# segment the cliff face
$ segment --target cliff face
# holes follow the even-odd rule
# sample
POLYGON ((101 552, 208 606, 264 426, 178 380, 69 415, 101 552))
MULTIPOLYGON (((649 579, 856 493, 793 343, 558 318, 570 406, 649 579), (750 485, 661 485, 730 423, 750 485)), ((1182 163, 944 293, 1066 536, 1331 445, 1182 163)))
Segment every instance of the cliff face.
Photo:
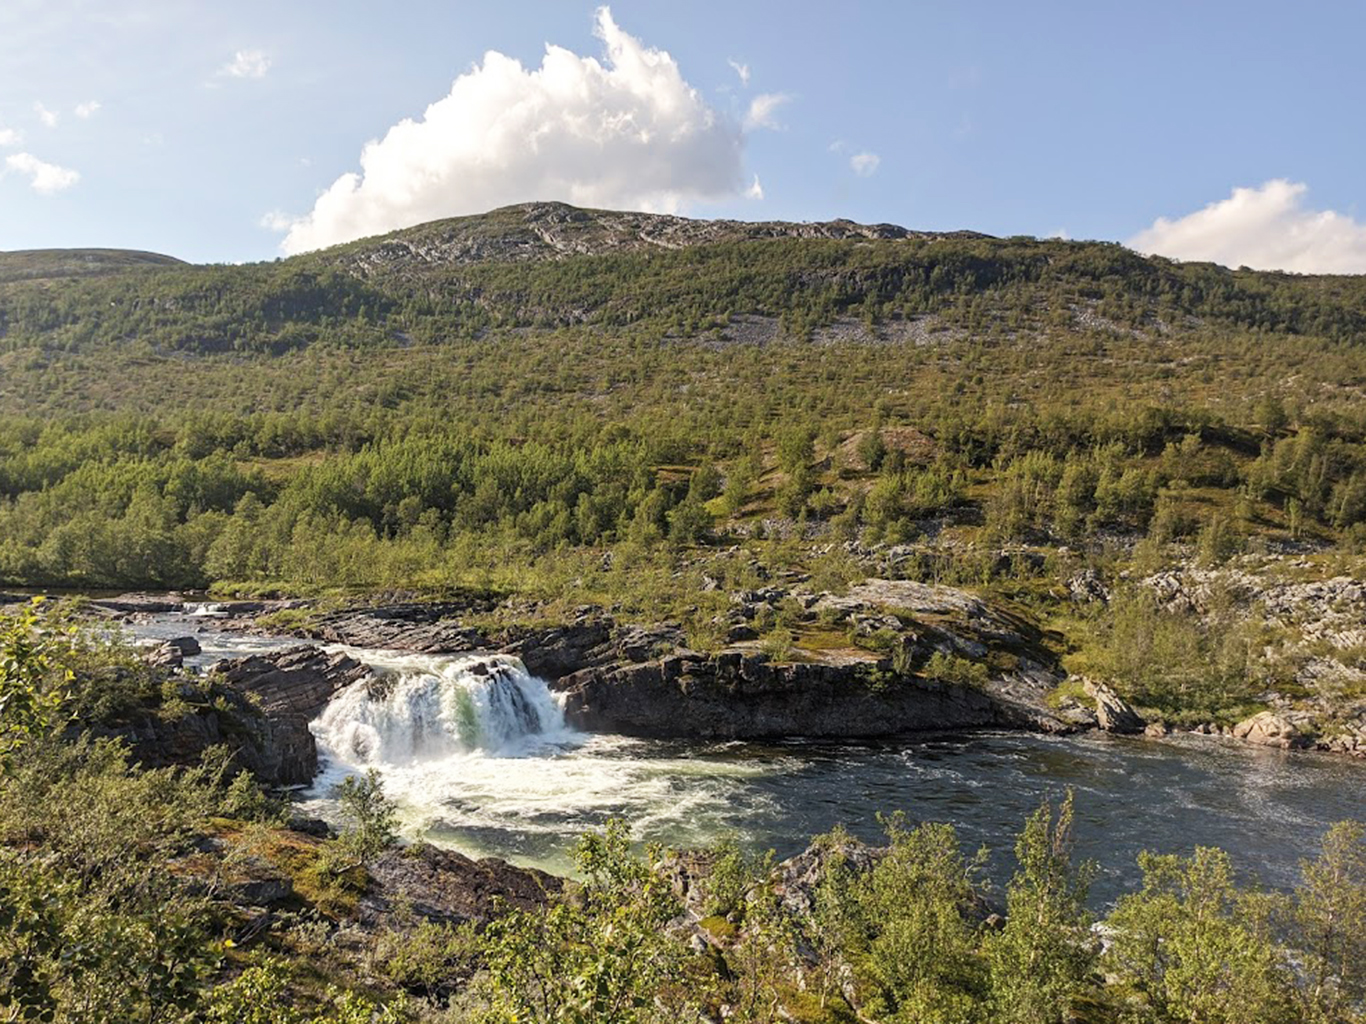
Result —
POLYGON ((800 737, 825 738, 870 738, 926 730, 1035 725, 1040 723, 995 700, 989 691, 930 680, 869 686, 866 663, 771 663, 765 656, 733 650, 710 656, 686 652, 647 662, 587 669, 556 680, 551 687, 564 696, 566 720, 579 729, 641 736, 716 739, 800 737))

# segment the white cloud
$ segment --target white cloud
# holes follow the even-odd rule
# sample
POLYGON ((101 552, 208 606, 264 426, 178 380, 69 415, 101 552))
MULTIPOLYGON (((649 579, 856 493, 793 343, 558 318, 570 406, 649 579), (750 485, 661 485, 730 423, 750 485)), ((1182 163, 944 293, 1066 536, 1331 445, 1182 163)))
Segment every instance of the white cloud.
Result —
POLYGON ((56 126, 59 120, 59 114, 49 109, 41 102, 34 103, 34 111, 41 123, 47 127, 52 128, 56 126))
POLYGON ((79 104, 74 109, 75 116, 81 119, 88 119, 92 117, 102 108, 102 104, 98 101, 94 100, 79 104))
POLYGON ((750 66, 732 59, 728 59, 728 64, 734 70, 741 82, 742 86, 748 86, 751 75, 750 66))
POLYGON ((1158 218, 1152 225, 1129 240, 1128 245, 1138 251, 1190 261, 1210 261, 1233 267, 1241 266, 1306 273, 1366 273, 1366 225, 1335 211, 1317 211, 1304 206, 1307 185, 1274 178, 1259 187, 1234 188, 1230 197, 1177 219, 1158 218))
POLYGON ((20 144, 23 139, 22 133, 14 129, 0 128, 0 146, 14 146, 20 144))
POLYGON ((880 165, 880 157, 875 153, 868 151, 862 151, 850 157, 849 164, 854 173, 861 177, 870 177, 876 173, 880 165))
POLYGON ((341 175, 317 200, 310 214, 293 221, 281 248, 296 253, 425 221, 528 200, 558 200, 589 206, 675 211, 688 201, 740 195, 744 188, 742 169, 743 130, 711 108, 683 78, 673 58, 620 30, 606 7, 598 9, 596 31, 607 52, 603 62, 549 44, 539 69, 528 69, 510 57, 490 51, 478 65, 456 79, 448 96, 430 105, 419 120, 405 119, 362 149, 360 172, 341 175))
POLYGON ((744 191, 744 196, 749 199, 760 200, 764 199, 764 192, 759 177, 756 172, 753 178, 752 184, 744 191))
POLYGON ((261 79, 266 75, 272 64, 271 58, 263 51, 259 49, 240 50, 235 53, 233 59, 221 68, 219 74, 223 76, 246 79, 261 79))
POLYGON ((780 126, 774 116, 778 108, 789 101, 792 97, 781 93, 765 93, 755 97, 751 102, 744 120, 744 126, 747 131, 763 128, 777 130, 780 126))
POLYGON ((23 152, 7 156, 5 163, 8 170, 30 176, 30 186, 34 191, 44 195, 51 195, 74 186, 79 180, 80 176, 77 171, 41 161, 30 153, 23 152))

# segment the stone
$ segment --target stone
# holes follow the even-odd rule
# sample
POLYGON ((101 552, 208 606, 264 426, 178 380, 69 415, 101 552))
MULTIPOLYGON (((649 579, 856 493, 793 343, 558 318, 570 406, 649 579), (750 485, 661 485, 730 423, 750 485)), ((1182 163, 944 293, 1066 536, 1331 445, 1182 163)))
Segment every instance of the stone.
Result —
POLYGON ((1259 745, 1276 747, 1284 749, 1309 747, 1313 745, 1314 738, 1312 732, 1287 716, 1268 710, 1259 713, 1241 721, 1233 729, 1234 737, 1259 745))
POLYGON ((1134 734, 1143 732, 1147 723, 1134 709, 1131 705, 1106 685, 1089 679, 1083 679, 1084 692, 1095 700, 1097 721, 1102 730, 1122 734, 1134 734))

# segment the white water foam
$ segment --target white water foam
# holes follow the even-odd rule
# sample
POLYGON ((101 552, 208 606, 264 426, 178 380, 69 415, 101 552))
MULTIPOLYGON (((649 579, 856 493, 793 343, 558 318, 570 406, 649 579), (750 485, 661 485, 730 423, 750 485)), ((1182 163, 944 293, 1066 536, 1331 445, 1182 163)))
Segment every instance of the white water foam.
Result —
POLYGON ((734 802, 735 787, 773 768, 696 756, 660 757, 649 742, 581 733, 566 726, 562 708, 543 681, 528 674, 519 660, 506 656, 440 656, 336 647, 370 667, 372 674, 340 691, 312 724, 324 766, 304 806, 309 812, 334 817, 333 787, 347 776, 377 768, 387 794, 398 803, 404 833, 449 844, 473 855, 492 853, 558 871, 569 867, 565 854, 576 835, 614 816, 626 817, 641 837, 667 836, 700 844, 741 823, 758 809, 752 800, 743 808, 734 802))
POLYGON ((529 675, 519 660, 505 656, 440 656, 346 650, 372 668, 373 674, 338 692, 311 728, 326 753, 348 767, 411 768, 415 763, 479 754, 523 754, 548 744, 571 744, 582 738, 565 726, 563 713, 543 681, 529 675))

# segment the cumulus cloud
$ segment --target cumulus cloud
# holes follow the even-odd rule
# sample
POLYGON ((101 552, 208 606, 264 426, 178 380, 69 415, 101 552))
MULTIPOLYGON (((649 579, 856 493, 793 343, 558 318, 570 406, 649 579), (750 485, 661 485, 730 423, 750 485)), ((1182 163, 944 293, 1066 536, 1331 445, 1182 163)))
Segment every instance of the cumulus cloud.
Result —
POLYGON ((759 128, 776 129, 780 127, 774 116, 778 108, 789 101, 791 97, 781 93, 765 93, 757 96, 751 101, 744 120, 744 127, 748 132, 759 128))
POLYGON ((84 103, 78 104, 74 109, 75 116, 81 119, 88 119, 92 117, 101 109, 102 105, 99 101, 92 100, 84 103))
POLYGON ((34 103, 34 111, 40 122, 47 127, 52 128, 56 126, 59 120, 59 114, 48 108, 41 102, 34 103))
POLYGON ((1329 210, 1313 210, 1304 203, 1308 185, 1275 178, 1258 187, 1234 188, 1230 196, 1178 219, 1160 218, 1126 243, 1137 251, 1191 261, 1211 261, 1229 266, 1308 273, 1366 273, 1366 226, 1349 216, 1329 210))
POLYGON ((855 174, 861 177, 870 177, 876 173, 880 165, 880 157, 875 153, 868 151, 862 151, 850 157, 849 164, 855 174))
POLYGON ((0 146, 14 146, 20 144, 23 138, 22 133, 14 129, 4 128, 0 128, 0 146))
POLYGON ((746 64, 737 61, 733 59, 729 59, 728 64, 735 72, 739 78, 742 86, 748 86, 751 75, 750 67, 746 64))
POLYGON ((281 246, 286 253, 297 253, 430 220, 528 200, 560 200, 580 205, 674 212, 688 201, 738 196, 744 191, 742 128, 706 105, 667 52, 648 47, 619 28, 606 7, 597 11, 596 34, 605 44, 603 61, 548 44, 540 68, 526 68, 518 61, 494 51, 454 82, 448 96, 430 105, 419 120, 405 119, 362 149, 359 172, 343 174, 317 199, 311 213, 293 221, 281 246))
POLYGON ((238 50, 232 59, 220 69, 220 75, 243 79, 262 79, 268 72, 272 63, 270 57, 260 49, 238 50))
POLYGON ((51 195, 74 186, 79 180, 80 176, 77 171, 44 162, 26 151, 6 157, 5 165, 8 170, 28 176, 30 180, 30 187, 39 194, 51 195))

